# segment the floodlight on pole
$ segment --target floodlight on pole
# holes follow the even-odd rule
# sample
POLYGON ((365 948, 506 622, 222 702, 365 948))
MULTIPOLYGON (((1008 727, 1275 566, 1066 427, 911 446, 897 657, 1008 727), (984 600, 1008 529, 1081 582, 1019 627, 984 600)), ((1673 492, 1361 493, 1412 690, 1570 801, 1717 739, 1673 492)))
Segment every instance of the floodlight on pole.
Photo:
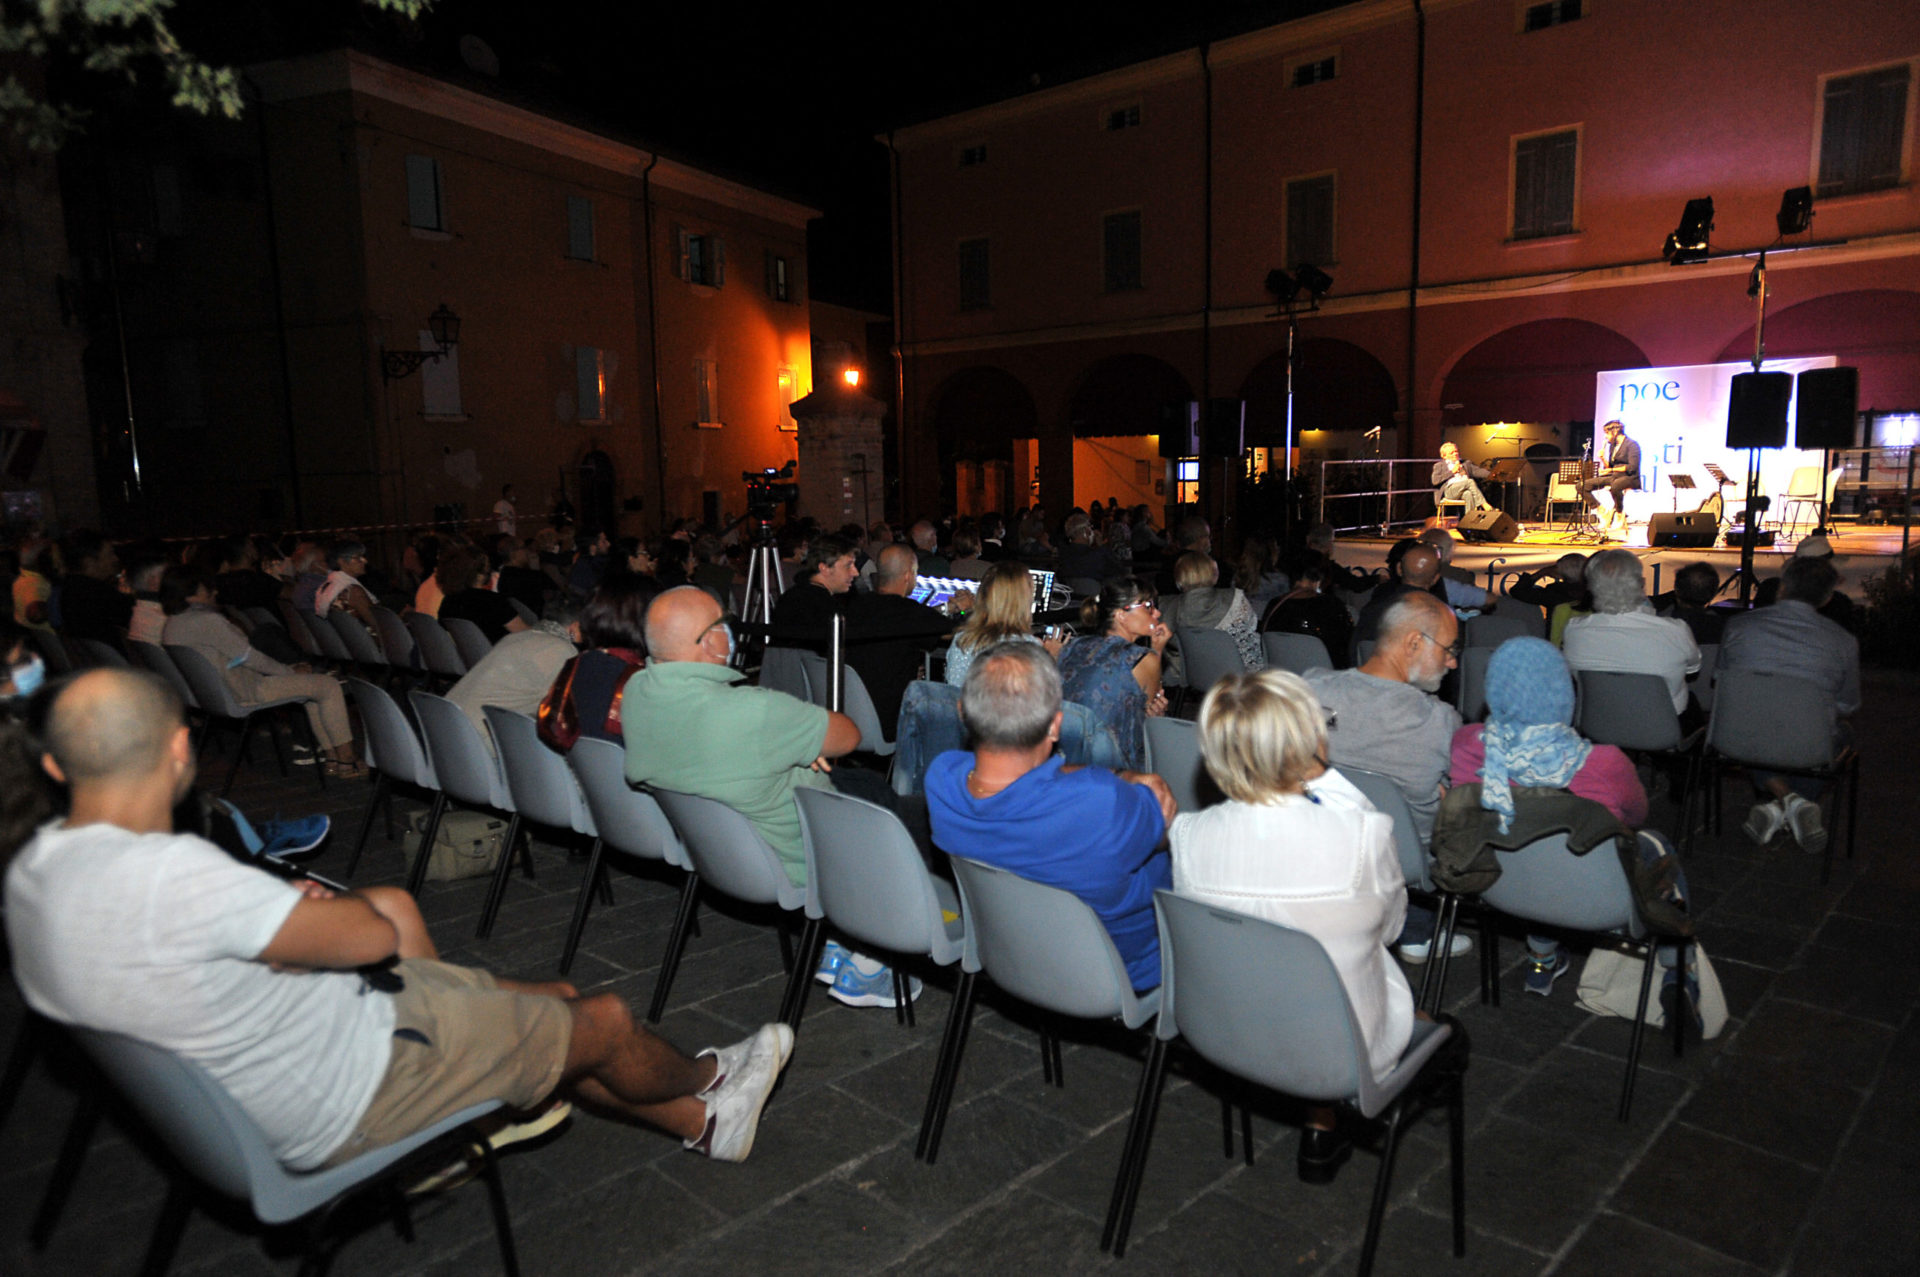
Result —
POLYGON ((1676 266, 1705 260, 1709 254, 1709 243, 1714 224, 1714 205, 1711 196, 1688 200, 1686 204, 1678 227, 1667 236, 1662 255, 1671 264, 1676 266))

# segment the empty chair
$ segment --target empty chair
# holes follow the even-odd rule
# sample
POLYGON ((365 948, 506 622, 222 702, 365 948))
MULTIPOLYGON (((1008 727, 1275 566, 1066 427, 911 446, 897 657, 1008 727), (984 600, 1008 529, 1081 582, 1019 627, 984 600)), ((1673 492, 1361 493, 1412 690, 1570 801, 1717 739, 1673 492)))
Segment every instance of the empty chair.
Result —
MULTIPOLYGON (((426 748, 427 759, 440 786, 440 797, 429 816, 420 851, 409 874, 408 891, 417 897, 424 881, 430 851, 448 801, 512 816, 513 801, 498 761, 486 748, 477 729, 460 708, 442 696, 416 689, 409 694, 426 748)), ((515 849, 510 841, 503 848, 502 859, 511 858, 515 849)), ((523 866, 528 876, 532 876, 531 855, 524 855, 523 866)))
MULTIPOLYGON (((1005 870, 959 856, 951 856, 967 926, 962 963, 963 980, 940 1053, 948 1075, 931 1133, 923 1137, 929 1161, 935 1156, 970 1020, 975 983, 965 974, 982 972, 1006 993, 1052 1014, 1093 1020, 1119 1019, 1128 1029, 1142 1029, 1159 1009, 1160 991, 1136 992, 1110 935, 1091 907, 1070 892, 1036 883, 1005 870)), ((1124 1180, 1116 1178, 1114 1208, 1124 1180)), ((1049 1057, 1049 1073, 1058 1068, 1057 1058, 1049 1057)), ((1112 1230, 1114 1211, 1109 1209, 1108 1232, 1112 1230)))
MULTIPOLYGON (((1750 669, 1718 671, 1714 709, 1708 725, 1704 760, 1710 780, 1705 793, 1711 827, 1719 828, 1722 772, 1727 763, 1783 775, 1807 777, 1829 782, 1837 817, 1839 788, 1846 789, 1846 855, 1852 860, 1856 827, 1859 761, 1857 751, 1834 743, 1834 706, 1831 694, 1809 680, 1750 669)), ((1821 882, 1829 878, 1837 821, 1828 821, 1829 836, 1822 860, 1821 882)))
MULTIPOLYGON (((239 737, 235 760, 221 791, 223 796, 231 788, 241 763, 249 758, 249 743, 256 716, 289 706, 305 707, 313 698, 308 695, 285 696, 247 705, 242 705, 223 675, 202 652, 190 646, 167 644, 164 650, 192 690, 199 705, 208 716, 210 729, 214 722, 229 722, 237 728, 239 737)), ((286 761, 279 738, 269 729, 282 773, 286 775, 286 761)), ((325 788, 325 767, 317 761, 312 769, 321 788, 325 788)))
POLYGON ((1184 685, 1196 696, 1202 696, 1222 677, 1247 671, 1234 637, 1223 629, 1191 629, 1182 625, 1176 632, 1183 670, 1184 685))
POLYGON ((390 662, 385 652, 365 626, 352 613, 342 610, 334 610, 328 614, 326 621, 338 636, 352 661, 365 670, 374 671, 389 668, 390 662))
POLYGON ((790 647, 768 646, 762 654, 759 681, 761 687, 782 691, 799 699, 811 701, 813 696, 803 660, 803 649, 790 647))
MULTIPOLYGON (((598 834, 578 784, 564 757, 549 748, 539 739, 534 718, 496 705, 485 705, 482 710, 496 743, 499 760, 514 807, 505 846, 512 847, 521 824, 526 821, 595 838, 598 834)), ((486 939, 505 893, 512 857, 503 853, 495 869, 476 934, 486 939)))
POLYGON ((486 656, 491 650, 492 645, 474 622, 458 617, 440 621, 441 625, 449 636, 464 665, 470 669, 486 656))
POLYGON ((468 667, 445 627, 437 619, 415 611, 405 618, 406 627, 416 643, 419 663, 435 678, 456 681, 468 672, 468 667))
POLYGON ((679 837, 652 794, 631 787, 625 778, 625 748, 615 742, 582 736, 568 753, 567 762, 580 786, 597 834, 586 868, 558 969, 563 976, 568 973, 583 934, 596 885, 604 874, 603 859, 606 848, 637 858, 662 862, 683 871, 683 908, 691 907, 685 900, 698 887, 691 861, 679 837))
POLYGON ((86 666, 124 669, 130 667, 128 657, 112 645, 101 640, 81 638, 68 640, 86 666))
POLYGON ((1158 775, 1166 782, 1181 812, 1194 811, 1219 799, 1219 795, 1205 769, 1200 750, 1197 727, 1194 721, 1162 716, 1145 720, 1146 762, 1148 771, 1158 775))
MULTIPOLYGON (((843 668, 843 704, 841 709, 860 728, 861 738, 858 750, 884 756, 893 755, 897 744, 890 739, 859 673, 849 664, 843 668)), ((826 658, 812 651, 797 649, 800 653, 800 660, 814 704, 829 708, 830 676, 826 658)))
POLYGON ((895 793, 911 795, 923 792, 924 775, 930 762, 941 753, 965 747, 965 733, 959 710, 962 689, 941 682, 920 679, 909 683, 903 696, 897 730, 895 755, 890 778, 895 793))
MULTIPOLYGON (((434 806, 428 823, 436 828, 446 801, 418 734, 397 703, 385 690, 361 678, 348 678, 346 687, 358 707, 367 740, 367 760, 375 775, 374 791, 344 875, 350 880, 356 870, 375 814, 384 800, 391 814, 391 785, 396 781, 434 792, 434 806)), ((430 842, 423 842, 420 854, 422 865, 430 849, 430 842)))
POLYGON ((418 646, 403 620, 392 610, 377 604, 373 609, 380 644, 388 663, 393 669, 405 672, 415 672, 422 668, 418 658, 418 646))
POLYGON ((189 710, 195 712, 201 712, 199 700, 173 660, 161 646, 130 639, 128 649, 134 664, 159 676, 171 686, 189 710))
POLYGON ((277 604, 281 621, 292 642, 305 654, 316 659, 324 659, 325 653, 305 619, 311 612, 302 612, 293 606, 290 600, 280 599, 277 604))
POLYGON ((1507 610, 1470 617, 1464 624, 1464 641, 1467 648, 1481 647, 1496 648, 1511 637, 1546 637, 1545 619, 1536 607, 1513 607, 1507 610))
POLYGON ((1333 663, 1324 643, 1317 635, 1300 634, 1277 631, 1268 631, 1262 635, 1262 642, 1269 665, 1301 674, 1316 668, 1332 668, 1333 663))
POLYGON ((1781 497, 1781 531, 1790 537, 1810 513, 1812 523, 1819 523, 1823 499, 1829 499, 1829 490, 1823 483, 1822 466, 1800 466, 1793 469, 1787 490, 1781 497))
POLYGON ((1468 647, 1460 653, 1456 678, 1456 706, 1464 722, 1477 722, 1486 714, 1486 692, 1487 670, 1496 647, 1468 647))
MULTIPOLYGON (((787 913, 798 913, 805 905, 805 889, 792 883, 775 852, 747 818, 725 804, 699 796, 655 788, 654 796, 681 838, 697 877, 683 896, 647 1018, 656 1024, 662 1015, 691 921, 701 885, 748 904, 773 906, 787 913)), ((784 953, 789 942, 784 928, 780 933, 784 953)))
POLYGON ((295 614, 308 629, 324 657, 328 660, 341 664, 351 663, 354 658, 346 643, 331 622, 331 613, 327 616, 296 609, 295 614))
MULTIPOLYGON (((502 1107, 497 1100, 472 1105, 415 1134, 328 1169, 305 1173, 288 1171, 276 1160, 259 1128, 225 1089, 198 1065, 161 1048, 122 1035, 75 1027, 70 1032, 193 1178, 247 1204, 262 1223, 271 1226, 306 1219, 307 1252, 301 1272, 324 1273, 333 1256, 326 1230, 338 1206, 360 1191, 383 1187, 392 1193, 397 1179, 442 1165, 467 1147, 479 1148, 504 1270, 515 1275, 518 1270, 506 1201, 495 1158, 484 1131, 471 1124, 502 1107)), ((197 1192, 185 1177, 175 1175, 150 1243, 143 1271, 158 1274, 167 1268, 191 1214, 197 1192)))
POLYGON ((1162 959, 1161 1005, 1143 1084, 1130 1126, 1114 1210, 1110 1208, 1107 1240, 1116 1256, 1123 1254, 1135 1199, 1143 1175, 1170 1041, 1180 1037, 1201 1057, 1237 1077, 1312 1102, 1342 1104, 1365 1118, 1384 1121, 1385 1133, 1359 1265, 1361 1275, 1372 1270, 1396 1155, 1410 1101, 1435 1092, 1448 1109, 1453 1252, 1457 1258, 1465 1255, 1463 1080, 1466 1050, 1449 1022, 1416 1021, 1411 1041, 1390 1075, 1376 1082, 1367 1050, 1336 968, 1319 942, 1306 933, 1162 891, 1156 892, 1162 959))

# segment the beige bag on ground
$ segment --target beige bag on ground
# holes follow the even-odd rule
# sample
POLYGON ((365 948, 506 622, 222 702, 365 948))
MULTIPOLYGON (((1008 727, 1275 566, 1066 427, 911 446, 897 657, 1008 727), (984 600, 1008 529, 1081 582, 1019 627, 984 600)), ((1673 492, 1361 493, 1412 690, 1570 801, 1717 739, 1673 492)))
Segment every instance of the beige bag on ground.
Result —
MULTIPOLYGON (((1582 970, 1576 1001, 1590 1013, 1634 1019, 1644 968, 1644 959, 1607 946, 1594 948, 1582 970)), ((1723 991, 1702 945, 1693 945, 1700 993, 1698 1009, 1704 1023, 1703 1036, 1709 1040, 1718 1036, 1727 1021, 1727 1008, 1723 991)), ((1664 1027, 1664 1012, 1659 1002, 1661 972, 1656 972, 1647 1010, 1647 1025, 1657 1028, 1664 1027)))
MULTIPOLYGON (((429 856, 425 877, 427 881, 448 881, 492 874, 503 851, 506 822, 479 812, 449 810, 443 814, 429 856)), ((416 835, 424 832, 427 812, 422 811, 408 820, 409 830, 416 835)))

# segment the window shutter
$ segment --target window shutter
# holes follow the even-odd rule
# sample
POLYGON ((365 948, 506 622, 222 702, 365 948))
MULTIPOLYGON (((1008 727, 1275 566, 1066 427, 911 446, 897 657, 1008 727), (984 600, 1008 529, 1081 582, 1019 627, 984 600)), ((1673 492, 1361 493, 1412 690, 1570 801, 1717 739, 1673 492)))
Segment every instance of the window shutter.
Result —
POLYGON ((716 288, 724 285, 725 269, 725 261, 724 242, 717 236, 709 235, 708 240, 710 247, 711 265, 707 282, 716 288))
POLYGON ((1512 234, 1515 239, 1538 236, 1540 223, 1539 182, 1536 139, 1525 139, 1516 146, 1515 155, 1512 234))
POLYGON ((1542 186, 1543 220, 1542 234, 1564 234, 1573 230, 1575 176, 1577 169, 1577 133, 1566 132, 1549 140, 1546 169, 1542 186))
POLYGON ((595 244, 594 205, 590 198, 570 194, 567 198, 568 244, 567 256, 572 259, 588 261, 594 260, 595 244))
POLYGON ((683 228, 677 225, 672 228, 676 241, 676 253, 673 272, 677 278, 685 279, 689 278, 690 242, 690 234, 683 228))
POLYGON ((776 274, 775 254, 769 249, 764 251, 765 290, 768 296, 778 300, 779 296, 776 274))
POLYGON ((1858 184, 1866 189, 1897 185, 1900 179, 1900 168, 1908 89, 1908 68, 1904 65, 1866 76, 1861 97, 1858 184))
MULTIPOLYGON (((458 357, 459 346, 449 347, 439 358, 422 361, 420 373, 423 414, 429 416, 459 417, 463 414, 458 357)), ((417 332, 418 349, 424 352, 439 352, 440 348, 429 330, 422 329, 417 332)))
POLYGON ((417 229, 444 230, 441 205, 438 162, 430 156, 409 155, 405 157, 409 224, 417 229))

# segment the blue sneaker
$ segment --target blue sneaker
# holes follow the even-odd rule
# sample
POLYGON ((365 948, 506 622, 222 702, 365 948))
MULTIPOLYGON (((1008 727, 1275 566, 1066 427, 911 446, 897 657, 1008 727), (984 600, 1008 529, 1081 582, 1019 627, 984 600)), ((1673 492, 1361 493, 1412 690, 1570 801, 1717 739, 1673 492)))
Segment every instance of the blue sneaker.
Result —
POLYGON ((327 837, 331 826, 330 817, 323 813, 285 820, 272 820, 261 823, 258 832, 263 841, 262 854, 282 859, 314 852, 327 837))
MULTIPOLYGON (((829 995, 844 1004, 855 1007, 892 1007, 896 1003, 892 970, 884 965, 848 953, 848 960, 842 965, 829 995), (870 964, 876 969, 870 971, 862 969, 870 964)), ((922 990, 921 980, 909 977, 908 999, 916 1002, 922 990)))
POLYGON ((828 938, 823 947, 821 960, 813 978, 822 984, 832 985, 849 956, 849 951, 837 941, 828 938))
POLYGON ((1554 985, 1571 967, 1571 960, 1564 951, 1559 951, 1549 959, 1533 958, 1525 977, 1524 991, 1545 997, 1550 996, 1554 985))

